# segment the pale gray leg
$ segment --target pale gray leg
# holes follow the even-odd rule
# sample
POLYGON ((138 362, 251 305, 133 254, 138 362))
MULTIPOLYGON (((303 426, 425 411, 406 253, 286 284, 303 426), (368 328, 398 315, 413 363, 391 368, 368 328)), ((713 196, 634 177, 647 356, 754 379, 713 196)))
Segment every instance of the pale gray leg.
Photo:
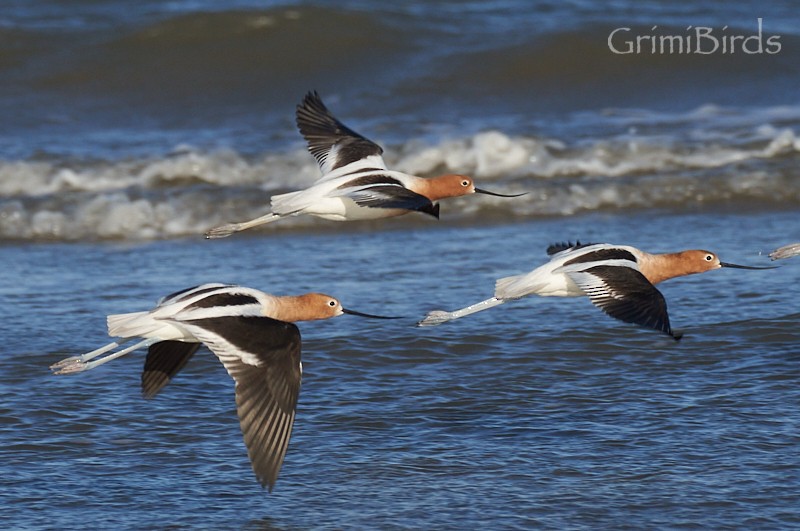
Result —
POLYGON ((455 311, 450 312, 438 310, 429 312, 424 319, 417 323, 417 326, 423 327, 426 326, 434 326, 463 317, 467 315, 481 311, 503 304, 505 300, 494 297, 455 311))
POLYGON ((117 352, 110 354, 95 361, 87 361, 113 349, 117 345, 113 343, 84 355, 65 359, 49 367, 54 371, 54 374, 69 374, 86 371, 113 360, 140 348, 147 347, 160 341, 160 338, 151 338, 143 340, 117 352))
POLYGON ((231 223, 212 228, 205 233, 205 237, 208 239, 224 238, 229 236, 234 233, 277 220, 282 216, 276 214, 270 213, 260 217, 249 221, 237 223, 231 223))
POLYGON ((83 363, 114 349, 129 341, 132 338, 124 338, 114 342, 110 343, 102 347, 90 352, 77 356, 68 357, 50 366, 51 371, 69 364, 76 362, 83 363))
POLYGON ((787 245, 779 248, 775 250, 769 255, 772 260, 787 258, 800 254, 800 243, 795 243, 793 244, 787 245))

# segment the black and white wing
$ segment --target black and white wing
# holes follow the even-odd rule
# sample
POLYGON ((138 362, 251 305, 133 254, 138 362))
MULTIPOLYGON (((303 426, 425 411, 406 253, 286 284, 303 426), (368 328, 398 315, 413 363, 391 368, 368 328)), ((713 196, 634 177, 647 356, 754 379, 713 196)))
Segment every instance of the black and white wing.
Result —
POLYGON ((235 395, 240 425, 253 469, 260 483, 271 491, 276 481, 285 456, 293 426, 301 382, 301 341, 299 329, 293 324, 259 316, 223 316, 211 318, 182 321, 220 360, 235 383, 235 395))
POLYGON ((219 283, 207 283, 178 291, 161 298, 157 303, 157 307, 166 306, 186 301, 193 297, 195 297, 212 292, 231 287, 230 285, 219 283))
POLYGON ((636 268, 616 265, 595 265, 579 271, 565 272, 589 297, 592 303, 611 316, 622 321, 639 325, 657 330, 679 339, 680 335, 673 334, 668 317, 666 301, 661 293, 636 268))
POLYGON ((559 253, 563 252, 563 262, 562 267, 574 266, 578 264, 588 264, 594 262, 602 262, 608 264, 620 265, 624 267, 632 267, 638 270, 638 261, 631 247, 623 246, 615 246, 608 244, 578 244, 563 251, 555 251, 559 253))
POLYGON ((401 181, 391 176, 379 173, 353 178, 341 186, 332 194, 350 198, 359 206, 375 208, 398 209, 423 212, 439 218, 439 205, 431 201, 426 197, 405 187, 401 181))
POLYGON ((202 344, 170 340, 153 344, 149 347, 141 379, 141 389, 145 398, 152 398, 161 391, 186 364, 202 344))
POLYGON ((297 107, 296 118, 298 128, 308 144, 308 149, 317 161, 324 176, 337 169, 353 164, 353 170, 387 169, 382 157, 383 150, 380 146, 349 128, 333 116, 324 104, 317 91, 308 93, 297 107))

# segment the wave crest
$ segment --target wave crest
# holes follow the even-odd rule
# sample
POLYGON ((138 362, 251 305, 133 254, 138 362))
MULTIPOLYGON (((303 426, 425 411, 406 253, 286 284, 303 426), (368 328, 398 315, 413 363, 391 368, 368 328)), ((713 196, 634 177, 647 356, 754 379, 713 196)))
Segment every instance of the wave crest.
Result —
MULTIPOLYGON (((467 173, 499 192, 529 192, 526 196, 510 199, 479 196, 446 201, 441 213, 443 221, 476 222, 487 219, 508 220, 539 216, 562 216, 599 210, 620 212, 633 208, 663 208, 680 210, 699 206, 765 204, 790 207, 800 203, 800 182, 794 176, 800 141, 792 129, 763 124, 725 137, 708 133, 701 141, 628 133, 614 137, 589 139, 570 143, 554 138, 513 136, 494 129, 461 138, 450 138, 431 145, 416 139, 385 151, 389 166, 425 177, 444 172, 467 173)), ((167 156, 117 161, 90 161, 71 164, 63 161, 0 161, 0 239, 11 240, 155 239, 199 235, 212 226, 257 216, 267 212, 269 195, 307 187, 319 177, 319 170, 306 150, 299 148, 250 158, 230 149, 204 152, 184 146, 167 156)), ((305 217, 282 220, 266 230, 318 227, 331 222, 305 217)), ((431 221, 411 215, 406 223, 425 223, 431 221)))

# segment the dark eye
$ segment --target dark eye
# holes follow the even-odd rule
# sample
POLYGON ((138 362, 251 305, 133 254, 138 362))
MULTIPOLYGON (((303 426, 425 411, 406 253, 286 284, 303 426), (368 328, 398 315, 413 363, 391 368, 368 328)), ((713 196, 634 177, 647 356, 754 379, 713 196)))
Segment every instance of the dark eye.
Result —
POLYGON ((705 256, 705 260, 708 261, 712 261, 714 257, 712 254, 708 254, 705 256))
POLYGON ((332 307, 338 306, 337 305, 337 301, 334 300, 330 300, 329 302, 329 306, 332 307))
POLYGON ((461 183, 462 186, 467 187, 470 185, 470 181, 466 180, 463 180, 461 183))

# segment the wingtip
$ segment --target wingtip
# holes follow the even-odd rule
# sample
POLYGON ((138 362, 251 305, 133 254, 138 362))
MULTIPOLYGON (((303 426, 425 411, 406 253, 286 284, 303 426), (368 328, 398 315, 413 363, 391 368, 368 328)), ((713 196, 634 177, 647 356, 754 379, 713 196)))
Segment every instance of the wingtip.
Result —
POLYGON ((419 209, 419 211, 427 214, 432 216, 438 220, 440 217, 440 206, 437 202, 423 207, 419 209))
POLYGON ((315 89, 308 91, 304 96, 300 103, 297 104, 296 109, 299 111, 313 107, 318 108, 322 110, 327 110, 318 91, 315 89))
POLYGON ((277 478, 259 477, 258 475, 257 478, 262 488, 263 489, 267 489, 268 493, 272 493, 276 483, 277 478))
POLYGON ((549 245, 546 250, 547 255, 549 256, 568 249, 579 247, 581 246, 580 240, 576 240, 574 246, 570 240, 562 242, 554 243, 549 245))
POLYGON ((142 397, 147 400, 153 400, 160 392, 170 381, 168 377, 162 373, 156 374, 150 372, 146 372, 142 374, 141 391, 142 397))

